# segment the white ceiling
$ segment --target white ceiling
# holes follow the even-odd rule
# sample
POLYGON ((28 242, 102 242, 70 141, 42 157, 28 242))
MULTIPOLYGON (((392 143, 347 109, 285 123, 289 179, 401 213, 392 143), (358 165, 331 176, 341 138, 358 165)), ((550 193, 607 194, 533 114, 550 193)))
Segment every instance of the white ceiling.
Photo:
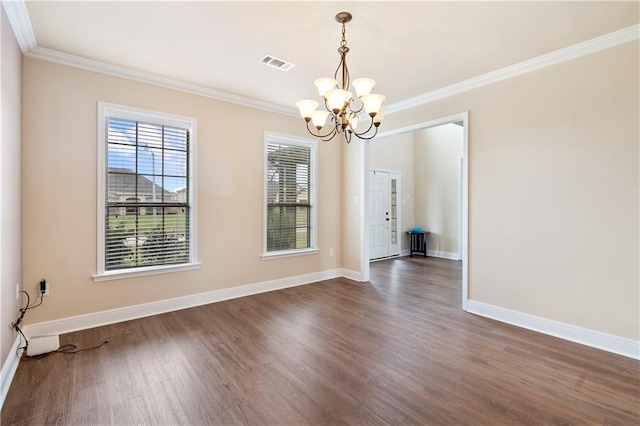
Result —
POLYGON ((623 28, 639 23, 639 2, 268 2, 91 2, 27 1, 27 8, 38 46, 187 82, 287 107, 293 107, 298 99, 318 97, 312 82, 318 77, 332 76, 340 58, 336 51, 341 37, 340 26, 333 18, 338 11, 350 11, 355 18, 347 26, 347 41, 351 51, 347 58, 352 78, 365 76, 377 80, 376 91, 387 96, 386 104, 394 103, 623 28), (297 64, 291 71, 283 72, 263 65, 259 61, 267 53, 297 64))

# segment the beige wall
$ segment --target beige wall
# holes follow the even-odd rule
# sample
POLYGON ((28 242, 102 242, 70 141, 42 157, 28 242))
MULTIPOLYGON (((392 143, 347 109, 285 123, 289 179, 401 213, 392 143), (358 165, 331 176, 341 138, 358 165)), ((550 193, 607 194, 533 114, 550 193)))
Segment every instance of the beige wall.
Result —
MULTIPOLYGON (((362 244, 366 233, 362 230, 364 225, 360 219, 365 213, 366 204, 364 186, 365 178, 368 174, 368 166, 364 160, 368 156, 364 155, 368 149, 367 142, 354 137, 348 145, 342 139, 337 137, 335 143, 340 146, 342 153, 342 230, 341 241, 342 245, 341 266, 352 273, 363 274, 364 258, 368 263, 368 244, 362 244)), ((366 280, 369 277, 360 277, 366 280)))
POLYGON ((415 222, 414 211, 415 207, 414 174, 415 166, 414 133, 406 133, 399 135, 391 136, 384 138, 377 138, 370 141, 369 156, 369 169, 376 169, 400 171, 401 175, 401 198, 400 202, 401 214, 400 232, 399 237, 402 240, 401 249, 409 250, 409 242, 405 232, 415 226, 415 222))
POLYGON ((16 338, 16 333, 9 328, 9 324, 18 318, 19 302, 16 298, 16 284, 22 284, 22 222, 21 199, 22 188, 21 184, 22 162, 21 156, 22 102, 22 55, 3 7, 0 5, 1 15, 1 52, 0 91, 2 103, 0 121, 1 134, 0 147, 0 278, 1 282, 0 349, 0 359, 3 366, 9 355, 13 356, 10 350, 16 338))
POLYGON ((639 45, 636 41, 409 110, 388 116, 384 129, 393 129, 469 110, 469 283, 470 299, 622 337, 638 340, 640 336, 639 287, 639 79, 639 45))
POLYGON ((330 258, 329 248, 339 249, 340 175, 334 171, 340 159, 339 143, 319 143, 318 170, 318 235, 320 254, 264 261, 260 260, 263 234, 263 143, 265 130, 306 137, 306 130, 299 119, 225 103, 206 98, 33 59, 24 60, 24 164, 29 166, 24 168, 24 280, 34 285, 43 277, 49 281, 51 295, 46 298, 43 306, 30 312, 27 323, 34 323, 264 281, 334 269, 338 266, 339 253, 330 258), (96 283, 92 282, 91 275, 96 273, 96 126, 98 101, 102 101, 197 118, 198 239, 200 270, 189 271, 96 283))
POLYGON ((415 200, 415 224, 431 232, 428 241, 428 250, 437 251, 446 256, 456 256, 459 252, 459 234, 460 160, 463 155, 464 129, 460 126, 451 123, 415 132, 415 183, 416 189, 415 200))

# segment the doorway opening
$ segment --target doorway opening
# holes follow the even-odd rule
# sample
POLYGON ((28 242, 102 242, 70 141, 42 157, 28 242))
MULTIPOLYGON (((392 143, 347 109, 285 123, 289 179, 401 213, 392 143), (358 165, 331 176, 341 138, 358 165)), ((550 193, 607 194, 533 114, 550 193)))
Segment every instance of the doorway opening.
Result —
MULTIPOLYGON (((462 131, 462 140, 461 156, 455 160, 453 173, 458 184, 453 193, 448 193, 447 197, 455 201, 456 211, 448 211, 443 221, 455 222, 456 226, 452 228, 449 237, 440 240, 426 252, 430 257, 461 260, 460 268, 462 285, 462 309, 467 310, 468 290, 468 111, 439 119, 380 133, 376 140, 394 136, 405 135, 409 143, 414 143, 413 134, 420 131, 452 123, 462 131), (451 244, 447 245, 447 238, 451 244)), ((365 182, 369 208, 363 218, 366 231, 363 236, 362 247, 368 249, 363 251, 362 274, 368 280, 370 273, 369 260, 384 259, 392 256, 380 256, 391 251, 382 244, 380 248, 376 246, 381 238, 376 235, 376 229, 380 229, 380 235, 387 235, 385 228, 379 225, 386 216, 381 216, 375 209, 378 184, 370 171, 365 182)), ((406 246, 409 239, 404 231, 420 224, 409 222, 416 221, 415 217, 401 211, 407 212, 414 207, 414 200, 410 199, 412 192, 417 197, 420 190, 416 181, 412 182, 402 173, 404 189, 398 187, 396 197, 397 212, 396 223, 396 242, 400 249, 400 255, 408 255, 408 251, 402 241, 407 238, 406 246)), ((371 149, 365 149, 364 163, 375 171, 378 163, 371 156, 371 149)), ((386 157, 399 159, 399 145, 394 145, 392 154, 386 157)), ((435 202, 433 196, 428 202, 430 207, 435 202)), ((434 211, 425 212, 433 218, 434 211)), ((401 144, 403 138, 393 138, 401 144)), ((384 185, 384 174, 379 179, 384 185)), ((385 196, 383 192, 379 197, 385 196)))

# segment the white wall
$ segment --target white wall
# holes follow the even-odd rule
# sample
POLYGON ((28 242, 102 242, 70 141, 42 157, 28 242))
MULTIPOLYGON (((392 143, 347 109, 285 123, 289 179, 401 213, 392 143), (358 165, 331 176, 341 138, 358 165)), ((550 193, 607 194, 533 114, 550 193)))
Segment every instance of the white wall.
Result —
POLYGON ((431 232, 428 241, 428 250, 435 251, 444 256, 456 258, 460 251, 459 232, 460 160, 463 156, 464 130, 461 126, 450 123, 415 132, 415 224, 431 232))
POLYGON ((2 104, 0 119, 1 136, 0 145, 0 273, 1 303, 0 334, 1 340, 0 355, 3 365, 12 354, 10 349, 16 338, 16 333, 9 329, 9 324, 17 318, 20 305, 16 297, 16 284, 22 285, 22 212, 21 204, 22 184, 21 174, 22 170, 21 144, 22 138, 22 55, 3 7, 0 6, 1 14, 1 48, 0 95, 2 104))
POLYGON ((415 204, 414 175, 415 160, 414 137, 414 133, 407 133, 405 134, 397 135, 384 138, 376 138, 370 141, 369 158, 369 168, 400 171, 401 175, 401 192, 400 196, 401 222, 399 231, 399 237, 402 243, 401 249, 409 250, 409 242, 405 231, 410 229, 415 226, 414 209, 415 204))

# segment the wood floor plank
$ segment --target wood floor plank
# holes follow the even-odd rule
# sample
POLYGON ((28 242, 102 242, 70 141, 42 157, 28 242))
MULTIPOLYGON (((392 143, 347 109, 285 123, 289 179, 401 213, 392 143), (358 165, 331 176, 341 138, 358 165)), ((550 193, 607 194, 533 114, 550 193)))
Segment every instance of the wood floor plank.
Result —
POLYGON ((370 283, 359 283, 340 278, 63 335, 60 341, 88 348, 110 338, 110 342, 101 348, 72 355, 55 354, 39 360, 21 362, 2 409, 2 425, 33 424, 206 424, 297 425, 346 424, 363 425, 386 424, 553 424, 564 425, 607 424, 640 424, 640 362, 463 312, 461 307, 461 269, 458 261, 414 257, 372 263, 370 283))

